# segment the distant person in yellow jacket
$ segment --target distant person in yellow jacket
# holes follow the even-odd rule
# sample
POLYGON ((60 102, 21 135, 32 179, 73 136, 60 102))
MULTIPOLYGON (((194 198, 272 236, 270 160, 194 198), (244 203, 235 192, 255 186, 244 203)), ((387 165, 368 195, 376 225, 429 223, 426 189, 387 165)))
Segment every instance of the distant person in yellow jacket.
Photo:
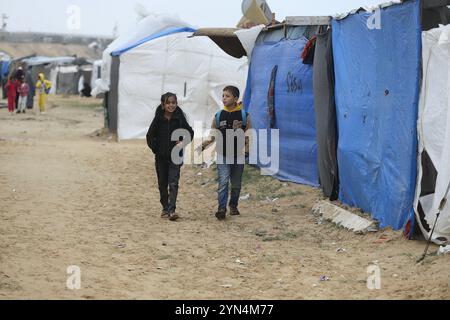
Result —
POLYGON ((51 83, 50 81, 45 79, 45 77, 43 73, 39 73, 38 76, 39 79, 36 84, 36 88, 35 88, 38 95, 38 103, 41 114, 45 112, 45 109, 46 97, 49 92, 51 88, 51 83))

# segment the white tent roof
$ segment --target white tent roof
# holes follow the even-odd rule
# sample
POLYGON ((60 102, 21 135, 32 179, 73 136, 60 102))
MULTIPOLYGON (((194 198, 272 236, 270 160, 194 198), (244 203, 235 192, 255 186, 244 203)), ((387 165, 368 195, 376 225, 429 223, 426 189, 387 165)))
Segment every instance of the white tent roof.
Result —
POLYGON ((175 16, 165 15, 161 15, 152 13, 145 18, 139 21, 136 27, 128 32, 119 37, 108 46, 103 53, 102 61, 101 78, 96 82, 96 86, 93 90, 92 94, 95 96, 99 93, 109 91, 111 62, 111 53, 119 49, 134 45, 145 40, 147 38, 154 34, 170 28, 192 27, 188 24, 175 16))

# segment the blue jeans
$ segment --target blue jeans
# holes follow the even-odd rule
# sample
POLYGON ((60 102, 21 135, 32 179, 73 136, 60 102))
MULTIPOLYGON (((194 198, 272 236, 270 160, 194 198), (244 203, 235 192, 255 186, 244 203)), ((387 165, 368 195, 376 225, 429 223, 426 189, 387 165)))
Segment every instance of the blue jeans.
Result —
POLYGON ((237 208, 241 189, 242 176, 244 168, 244 164, 217 164, 218 174, 218 197, 219 209, 226 209, 227 205, 228 197, 228 191, 230 180, 231 182, 231 195, 229 205, 231 207, 237 208))

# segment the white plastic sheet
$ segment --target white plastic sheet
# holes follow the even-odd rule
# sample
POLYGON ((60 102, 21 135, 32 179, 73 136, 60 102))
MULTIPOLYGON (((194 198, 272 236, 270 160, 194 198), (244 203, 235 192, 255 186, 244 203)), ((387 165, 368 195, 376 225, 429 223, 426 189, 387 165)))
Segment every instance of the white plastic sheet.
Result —
POLYGON ((188 25, 176 16, 161 15, 153 13, 138 22, 137 27, 119 37, 108 46, 103 53, 101 72, 101 77, 100 81, 96 81, 96 86, 92 91, 92 95, 96 95, 103 92, 109 91, 111 62, 112 62, 111 53, 117 49, 130 45, 139 41, 154 33, 156 33, 171 27, 184 27, 188 25))
MULTIPOLYGON (((119 140, 126 139, 144 138, 162 94, 169 91, 177 94, 179 104, 186 114, 191 125, 194 125, 194 121, 201 121, 205 130, 210 126, 215 113, 222 107, 221 97, 223 88, 228 85, 237 86, 243 94, 247 76, 247 68, 238 69, 247 58, 238 59, 233 58, 225 53, 207 37, 200 37, 188 38, 188 33, 178 33, 152 40, 120 55, 118 117, 118 136, 119 140)), ((201 132, 195 132, 197 136, 206 132, 202 130, 201 132)))
POLYGON ((241 43, 247 54, 248 59, 250 59, 252 54, 253 49, 255 45, 257 39, 260 33, 264 28, 266 26, 262 25, 258 25, 253 27, 249 29, 245 29, 239 30, 234 32, 238 38, 241 43))
MULTIPOLYGON (((419 106, 418 132, 419 144, 418 173, 415 202, 416 215, 419 221, 417 210, 419 200, 425 214, 425 219, 429 226, 433 226, 440 203, 446 192, 450 181, 450 94, 450 25, 434 29, 422 33, 423 59, 423 81, 419 106), (424 149, 428 153, 437 171, 436 189, 434 194, 420 197, 421 189, 421 182, 423 173, 420 158, 424 149)), ((438 219, 433 237, 433 242, 440 243, 436 238, 442 237, 450 239, 450 200, 438 219)), ((427 238, 429 234, 419 222, 422 231, 427 238)))

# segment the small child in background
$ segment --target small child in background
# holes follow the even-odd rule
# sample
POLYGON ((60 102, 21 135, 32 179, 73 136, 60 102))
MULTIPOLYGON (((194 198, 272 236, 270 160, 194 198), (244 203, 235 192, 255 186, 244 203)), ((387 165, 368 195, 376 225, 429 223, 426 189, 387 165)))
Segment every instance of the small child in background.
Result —
POLYGON ((30 89, 28 84, 22 78, 22 81, 19 86, 18 89, 19 94, 18 107, 18 113, 25 113, 26 109, 26 107, 27 97, 30 89))

